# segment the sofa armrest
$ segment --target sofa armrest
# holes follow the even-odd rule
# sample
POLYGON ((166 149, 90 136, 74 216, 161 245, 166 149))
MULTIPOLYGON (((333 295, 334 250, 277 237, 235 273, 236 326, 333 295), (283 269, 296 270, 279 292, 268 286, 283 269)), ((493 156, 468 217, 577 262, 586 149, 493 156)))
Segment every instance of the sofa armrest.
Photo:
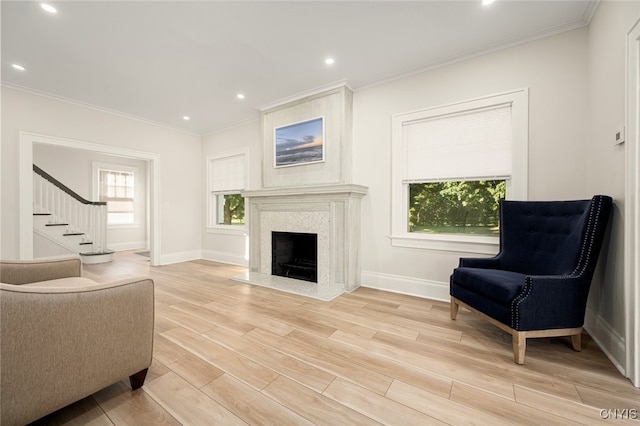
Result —
POLYGON ((37 283, 28 286, 0 284, 0 321, 2 354, 1 361, 2 416, 0 423, 27 423, 80 399, 149 367, 152 360, 154 317, 154 283, 149 278, 134 278, 115 282, 75 287, 54 286, 37 283))
POLYGON ((488 258, 459 258, 459 267, 464 267, 486 269, 501 269, 500 264, 500 255, 496 255, 496 256, 488 258))
POLYGON ((22 260, 0 261, 0 282, 17 285, 70 277, 81 277, 82 267, 80 256, 64 256, 51 258, 31 260, 22 260))

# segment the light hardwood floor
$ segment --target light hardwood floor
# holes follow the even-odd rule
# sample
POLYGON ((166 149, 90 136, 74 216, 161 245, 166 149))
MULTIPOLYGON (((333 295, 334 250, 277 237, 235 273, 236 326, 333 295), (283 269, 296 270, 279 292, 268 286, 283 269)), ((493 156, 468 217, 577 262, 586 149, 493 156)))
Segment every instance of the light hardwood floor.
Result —
POLYGON ((228 280, 244 269, 203 260, 150 268, 148 258, 128 252, 119 252, 113 263, 84 266, 84 276, 103 282, 136 275, 150 275, 155 281, 156 311, 154 357, 144 388, 131 392, 127 379, 40 420, 37 424, 148 425, 288 425, 331 425, 532 424, 536 425, 618 423, 640 424, 640 420, 630 420, 635 410, 640 417, 640 391, 624 379, 586 333, 583 337, 583 352, 573 352, 569 338, 533 339, 528 342, 526 365, 515 365, 509 336, 461 308, 457 321, 450 320, 449 304, 364 288, 325 302, 228 280))

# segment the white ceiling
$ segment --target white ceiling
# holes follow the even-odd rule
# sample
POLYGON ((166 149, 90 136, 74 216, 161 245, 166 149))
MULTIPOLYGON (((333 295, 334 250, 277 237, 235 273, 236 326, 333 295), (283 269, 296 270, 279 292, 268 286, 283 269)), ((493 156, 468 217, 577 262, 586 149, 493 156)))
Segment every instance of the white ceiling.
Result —
POLYGON ((204 134, 258 117, 262 106, 344 80, 354 89, 490 51, 587 25, 598 1, 590 0, 518 1, 498 0, 486 8, 476 1, 197 1, 50 1, 59 11, 54 16, 41 9, 37 1, 1 1, 1 51, 3 84, 74 101, 199 134, 204 134), (16 71, 11 66, 14 62, 26 66, 26 71, 16 71), (335 65, 324 65, 324 59, 329 56, 335 58, 335 65), (239 91, 247 96, 243 101, 235 98, 239 91))

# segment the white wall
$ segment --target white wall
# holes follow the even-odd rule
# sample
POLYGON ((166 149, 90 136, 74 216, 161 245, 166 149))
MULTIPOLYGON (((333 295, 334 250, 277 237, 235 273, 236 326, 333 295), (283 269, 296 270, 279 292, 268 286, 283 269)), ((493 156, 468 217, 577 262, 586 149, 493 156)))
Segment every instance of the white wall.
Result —
POLYGON ((615 132, 625 124, 626 83, 626 34, 640 18, 640 2, 602 1, 591 22, 588 34, 588 61, 589 77, 588 90, 590 110, 589 117, 589 137, 587 141, 587 189, 589 193, 600 193, 612 196, 615 203, 608 244, 607 256, 602 258, 589 296, 587 323, 591 334, 620 366, 625 366, 624 342, 625 330, 624 267, 625 145, 614 146, 613 140, 615 132))
POLYGON ((158 214, 161 226, 160 239, 160 263, 200 258, 201 252, 202 194, 201 137, 184 132, 42 96, 3 87, 1 119, 2 129, 2 191, 2 224, 2 255, 6 258, 17 258, 20 254, 18 204, 19 199, 18 178, 19 132, 24 131, 38 134, 149 153, 159 157, 161 179, 159 185, 160 210, 158 214))
MULTIPOLYGON (((253 190, 260 189, 262 185, 262 133, 260 121, 256 119, 247 123, 204 136, 202 140, 202 159, 201 164, 203 169, 202 192, 204 201, 208 198, 206 182, 206 160, 208 156, 222 153, 243 148, 248 148, 249 155, 247 171, 247 190, 253 190)), ((203 258, 210 260, 248 266, 247 229, 232 229, 228 231, 210 228, 206 228, 207 221, 203 220, 202 224, 203 234, 202 242, 203 258)), ((204 203, 202 213, 204 218, 206 214, 206 203, 204 203)))
POLYGON ((33 144, 33 163, 38 166, 84 198, 91 201, 99 201, 93 195, 93 163, 96 162, 133 167, 137 168, 136 193, 136 204, 137 212, 135 225, 111 226, 107 228, 107 247, 112 250, 127 250, 141 248, 148 248, 147 223, 147 161, 137 159, 104 155, 91 151, 44 144, 33 144))
POLYGON ((354 97, 354 182, 369 187, 369 193, 363 200, 362 260, 363 270, 362 284, 400 292, 406 292, 448 300, 448 279, 463 253, 392 247, 389 240, 391 221, 391 115, 466 100, 525 87, 529 87, 529 165, 528 188, 529 200, 587 198, 586 142, 588 137, 587 54, 587 29, 580 29, 551 37, 356 91, 354 97))

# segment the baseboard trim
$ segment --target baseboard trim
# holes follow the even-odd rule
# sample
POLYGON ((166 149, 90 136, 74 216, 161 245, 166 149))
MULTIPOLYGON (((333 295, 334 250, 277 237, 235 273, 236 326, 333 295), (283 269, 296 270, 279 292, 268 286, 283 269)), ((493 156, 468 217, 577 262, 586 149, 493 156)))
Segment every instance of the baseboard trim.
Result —
POLYGON ((620 335, 615 329, 592 308, 587 305, 584 328, 589 334, 594 341, 619 371, 623 376, 627 377, 625 368, 626 362, 626 347, 625 338, 620 335))
POLYGON ((217 262, 235 265, 240 266, 248 267, 248 260, 242 255, 234 253, 225 252, 210 250, 202 250, 202 259, 217 262))
POLYGON ((409 295, 447 302, 450 300, 449 293, 449 283, 428 280, 370 271, 362 271, 361 276, 360 285, 364 287, 379 289, 391 292, 409 295))
POLYGON ((200 250, 194 250, 196 251, 178 252, 179 253, 165 254, 159 256, 159 265, 165 265, 196 260, 202 259, 202 254, 200 250))
POLYGON ((141 249, 145 249, 149 247, 148 242, 144 241, 140 241, 138 242, 112 243, 107 243, 108 249, 116 251, 124 251, 141 249))

